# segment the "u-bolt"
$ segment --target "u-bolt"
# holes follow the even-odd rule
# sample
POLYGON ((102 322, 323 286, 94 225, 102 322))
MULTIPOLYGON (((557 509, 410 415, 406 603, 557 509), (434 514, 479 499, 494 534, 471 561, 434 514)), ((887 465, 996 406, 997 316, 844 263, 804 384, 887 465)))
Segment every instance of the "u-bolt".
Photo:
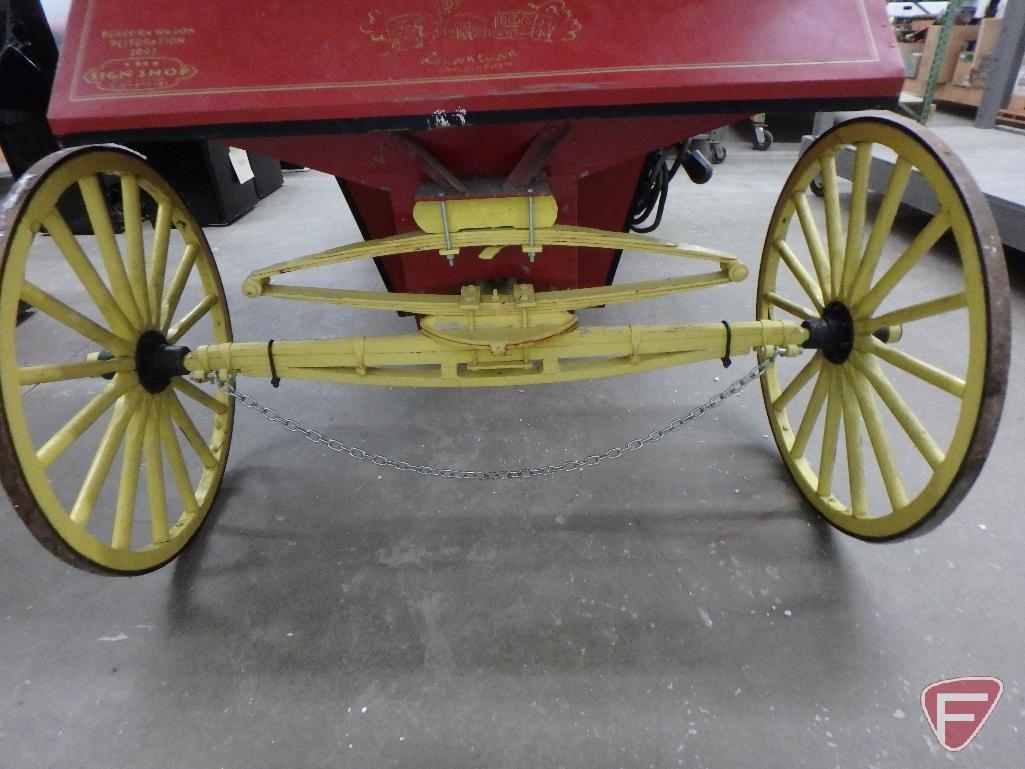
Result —
POLYGON ((532 188, 528 188, 528 214, 529 240, 527 252, 531 263, 535 262, 536 252, 534 249, 535 243, 534 197, 532 188))
MULTIPOLYGON (((441 199, 440 204, 443 227, 446 246, 446 250, 451 251, 452 249, 452 244, 447 213, 446 201, 441 199)), ((450 267, 454 266, 454 255, 450 253, 445 255, 450 267)))

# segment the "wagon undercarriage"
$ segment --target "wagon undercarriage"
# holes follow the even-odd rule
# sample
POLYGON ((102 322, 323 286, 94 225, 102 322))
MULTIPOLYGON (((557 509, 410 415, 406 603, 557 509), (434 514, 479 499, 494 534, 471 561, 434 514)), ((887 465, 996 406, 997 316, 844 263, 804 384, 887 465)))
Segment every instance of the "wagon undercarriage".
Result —
MULTIPOLYGON (((758 262, 754 313, 676 325, 584 326, 577 312, 742 282, 750 268, 730 253, 626 233, 632 197, 653 168, 669 183, 650 153, 681 141, 757 104, 840 98, 850 105, 891 95, 902 75, 862 0, 829 5, 843 39, 809 39, 807 55, 793 62, 788 39, 772 27, 758 40, 766 62, 750 62, 743 25, 725 30, 721 40, 696 40, 687 62, 673 46, 657 49, 658 66, 638 61, 635 43, 602 20, 600 3, 580 10, 581 22, 562 1, 513 16, 495 10, 495 27, 450 16, 451 6, 351 37, 338 46, 386 45, 330 64, 349 80, 319 83, 304 61, 284 63, 281 83, 234 84, 217 79, 250 77, 236 51, 222 51, 201 69, 177 59, 171 78, 110 58, 89 34, 100 2, 76 7, 80 52, 63 70, 52 118, 63 134, 200 131, 338 175, 367 240, 254 270, 241 286, 246 296, 409 314, 410 334, 235 342, 216 261, 201 229, 175 191, 137 153, 111 144, 64 149, 36 165, 3 203, 0 235, 0 476, 20 515, 41 543, 72 564, 101 573, 136 574, 159 567, 179 553, 205 519, 223 479, 237 401, 327 447, 392 468, 442 476, 491 480, 552 475, 613 458, 660 439, 760 377, 768 422, 781 455, 804 498, 838 528, 866 539, 885 539, 921 530, 948 515, 973 482, 991 445, 1002 405, 1008 359, 1007 281, 999 239, 983 195, 951 151, 915 124, 880 113, 856 118, 825 133, 803 154, 779 196, 758 262), (517 386, 621 375, 754 353, 757 367, 710 401, 642 439, 584 460, 508 472, 455 471, 388 459, 324 436, 240 393, 243 377, 415 387, 517 386), (523 71, 466 76, 446 70, 467 64, 426 55, 424 29, 448 42, 461 29, 483 47, 501 45, 523 52, 523 71), (297 283, 301 271, 375 259, 388 290, 377 292, 297 283), (904 191, 912 177, 935 197, 936 213, 904 243, 894 232, 904 191), (633 258, 674 257, 682 274, 638 283, 614 283, 616 263, 624 250, 633 258), (20 342, 19 307, 25 301, 53 323, 53 352, 20 342), (949 292, 924 298, 915 294, 916 274, 941 251, 949 292), (868 180, 874 152, 896 158, 883 196, 870 199, 868 180), (605 23, 585 68, 564 51, 605 23), (75 235, 64 216, 70 198, 87 214, 91 236, 75 235), (51 416, 25 408, 35 389, 60 394, 51 416), (941 335, 953 361, 937 366, 921 351, 941 335), (921 410, 914 397, 923 388, 944 393, 944 409, 921 410), (533 20, 526 36, 510 43, 509 18, 533 20), (411 122, 433 98, 449 108, 429 111, 428 129, 411 122), (852 184, 838 181, 839 154, 853 158, 852 184), (399 65, 424 74, 404 84, 392 76, 399 65), (69 272, 60 292, 50 284, 53 269, 69 272), (455 90, 475 109, 453 109, 455 90), (65 349, 83 351, 76 360, 56 362, 65 349)), ((630 16, 639 36, 681 10, 679 3, 651 3, 630 16)), ((296 18, 293 34, 317 46, 324 33, 296 18)), ((209 50, 220 50, 211 30, 183 27, 209 50)))

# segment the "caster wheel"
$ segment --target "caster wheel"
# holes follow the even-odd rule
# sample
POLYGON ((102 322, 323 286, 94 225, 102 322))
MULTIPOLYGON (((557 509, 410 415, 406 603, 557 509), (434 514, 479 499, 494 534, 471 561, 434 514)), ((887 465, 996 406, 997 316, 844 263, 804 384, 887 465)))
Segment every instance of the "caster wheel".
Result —
POLYGON ((771 132, 767 129, 762 129, 760 139, 757 131, 752 145, 755 150, 766 151, 771 147, 774 138, 771 132))
POLYGON ((174 190, 134 152, 111 146, 62 150, 37 163, 7 199, 0 219, 0 478, 19 515, 42 545, 72 565, 98 573, 127 575, 150 571, 172 560, 198 530, 213 502, 223 475, 232 431, 234 404, 222 393, 176 376, 186 344, 232 341, 226 297, 205 235, 174 190), (75 236, 59 212, 58 202, 72 199, 86 211, 94 236, 75 236), (124 232, 117 235, 104 185, 111 182, 119 192, 124 232), (19 325, 17 318, 20 301, 31 303, 37 313, 19 325), (147 211, 156 212, 152 227, 145 216, 147 211))
POLYGON ((824 190, 822 182, 817 174, 811 181, 809 185, 810 191, 816 196, 820 198, 824 198, 824 190))
POLYGON ((879 115, 842 122, 815 141, 803 155, 785 185, 769 226, 758 279, 757 318, 805 321, 817 349, 795 373, 783 358, 763 377, 762 390, 771 429, 782 458, 805 498, 837 528, 864 539, 886 539, 925 529, 948 516, 973 483, 992 444, 1004 397, 1009 357, 1009 298, 1005 263, 994 219, 980 190, 948 147, 920 126, 898 117, 879 115), (916 173, 935 197, 938 212, 927 221, 893 226, 911 173, 916 173), (868 182, 874 146, 897 158, 877 211, 869 216, 868 182), (848 153, 854 168, 851 195, 842 199, 837 190, 837 153, 848 153), (823 205, 805 194, 816 174, 822 175, 823 205))
POLYGON ((727 154, 727 150, 725 146, 721 144, 710 146, 710 161, 714 164, 720 164, 725 161, 727 154))

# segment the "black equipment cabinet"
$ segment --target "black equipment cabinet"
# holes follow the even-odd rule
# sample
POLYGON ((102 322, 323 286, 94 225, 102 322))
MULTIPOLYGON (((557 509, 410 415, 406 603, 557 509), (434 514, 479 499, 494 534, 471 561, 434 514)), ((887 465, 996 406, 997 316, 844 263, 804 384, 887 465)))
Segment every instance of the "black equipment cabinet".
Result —
POLYGON ((58 49, 39 0, 0 0, 0 107, 0 144, 14 177, 18 177, 34 163, 57 148, 57 143, 46 120, 46 113, 57 64, 58 49))

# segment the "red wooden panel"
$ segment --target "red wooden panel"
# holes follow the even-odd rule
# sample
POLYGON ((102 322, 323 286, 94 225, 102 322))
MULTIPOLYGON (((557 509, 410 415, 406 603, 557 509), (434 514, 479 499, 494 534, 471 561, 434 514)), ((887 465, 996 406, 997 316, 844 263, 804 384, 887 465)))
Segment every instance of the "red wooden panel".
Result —
POLYGON ((662 104, 895 96, 903 75, 883 4, 875 0, 716 0, 647 0, 641 4, 610 0, 352 0, 330 3, 315 0, 173 3, 162 0, 77 0, 74 4, 49 116, 58 134, 295 121, 403 118, 425 128, 435 110, 462 115, 470 123, 494 120, 494 112, 662 104))

